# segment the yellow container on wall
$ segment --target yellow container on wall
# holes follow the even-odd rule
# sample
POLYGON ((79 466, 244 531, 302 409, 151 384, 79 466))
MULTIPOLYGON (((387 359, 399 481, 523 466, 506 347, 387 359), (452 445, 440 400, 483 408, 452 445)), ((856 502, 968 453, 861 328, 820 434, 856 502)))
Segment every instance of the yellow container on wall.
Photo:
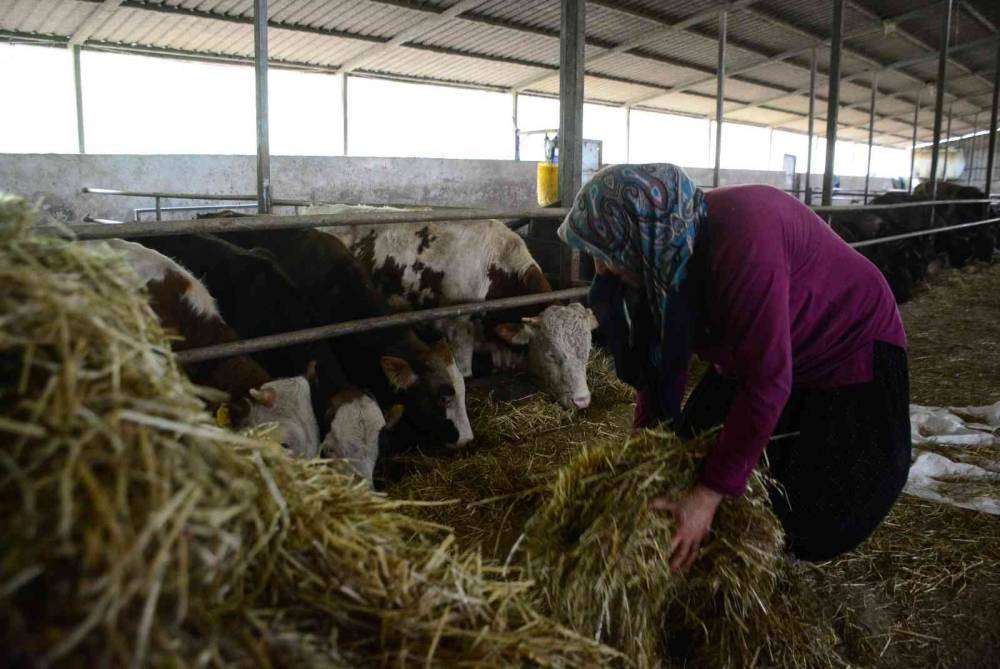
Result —
POLYGON ((545 207, 553 205, 559 201, 559 188, 558 165, 544 162, 540 162, 537 167, 537 199, 539 207, 545 207))

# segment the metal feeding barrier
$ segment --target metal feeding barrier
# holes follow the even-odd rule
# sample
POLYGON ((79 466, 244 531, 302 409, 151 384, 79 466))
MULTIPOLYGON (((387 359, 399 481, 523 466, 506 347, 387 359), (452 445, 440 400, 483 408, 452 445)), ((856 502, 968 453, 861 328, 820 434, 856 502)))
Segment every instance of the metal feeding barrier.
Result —
MULTIPOLYGON (((567 209, 548 208, 517 211, 491 211, 472 209, 449 211, 318 214, 293 216, 258 215, 195 220, 170 221, 168 225, 150 221, 126 223, 87 217, 93 224, 72 227, 71 232, 78 240, 164 236, 193 233, 230 232, 242 230, 279 230, 423 222, 458 223, 463 221, 499 219, 513 220, 542 219, 563 219, 567 209)), ((424 309, 401 313, 342 322, 177 352, 177 359, 183 363, 192 363, 246 354, 335 337, 383 329, 408 326, 431 321, 582 298, 588 294, 588 287, 576 287, 545 293, 424 309)), ((942 200, 895 204, 812 207, 818 213, 878 210, 958 204, 990 204, 990 199, 942 200)), ((852 247, 859 248, 986 225, 1000 223, 999 217, 851 243, 852 247)), ((150 196, 150 193, 114 191, 115 194, 150 196)), ((52 226, 51 233, 65 235, 67 228, 52 226)), ((89 188, 88 192, 103 191, 89 188)))

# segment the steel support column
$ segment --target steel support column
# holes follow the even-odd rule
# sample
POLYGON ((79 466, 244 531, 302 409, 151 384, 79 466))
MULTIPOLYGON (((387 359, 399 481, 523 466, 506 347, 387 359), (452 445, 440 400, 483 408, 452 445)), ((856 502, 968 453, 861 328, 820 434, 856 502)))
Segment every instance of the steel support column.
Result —
POLYGON ((513 136, 514 158, 515 162, 520 160, 520 142, 519 129, 518 106, 518 93, 515 91, 511 93, 512 103, 512 116, 513 136))
POLYGON ((915 169, 915 155, 917 139, 919 115, 923 88, 918 90, 917 97, 914 108, 913 125, 911 148, 911 155, 910 170, 908 184, 908 192, 913 192, 913 184, 915 169))
POLYGON ((81 65, 81 50, 79 45, 72 45, 71 50, 73 66, 76 119, 76 126, 78 145, 78 152, 82 154, 86 153, 85 144, 83 99, 82 88, 81 65))
POLYGON ((987 197, 991 194, 992 186, 994 161, 996 148, 998 116, 998 103, 1000 103, 1000 42, 998 42, 997 49, 996 66, 994 72, 994 82, 989 131, 989 136, 987 156, 987 162, 984 191, 987 197))
POLYGON ((345 157, 349 155, 349 118, 348 95, 348 73, 342 72, 340 76, 340 86, 342 114, 341 115, 341 123, 343 154, 345 157))
POLYGON ((268 20, 268 0, 254 0, 254 54, 257 144, 257 192, 259 213, 271 213, 271 193, 268 112, 268 44, 267 40, 268 20))
POLYGON ((630 164, 631 160, 631 112, 632 110, 631 105, 625 105, 625 138, 626 142, 625 155, 625 162, 630 164))
POLYGON ((728 12, 724 10, 719 13, 718 59, 717 64, 716 113, 716 135, 713 177, 713 187, 718 187, 720 183, 721 151, 722 145, 722 130, 724 115, 725 62, 726 58, 727 34, 727 24, 728 12))
POLYGON ((977 113, 974 118, 973 125, 973 132, 970 144, 970 156, 969 163, 967 167, 968 176, 967 177, 967 185, 971 186, 974 168, 975 168, 975 155, 977 140, 979 114, 977 113))
POLYGON ((953 0, 945 0, 943 4, 945 11, 942 20, 936 85, 935 112, 933 128, 933 140, 930 173, 932 199, 936 199, 937 187, 937 173, 944 106, 944 85, 947 73, 947 66, 951 26, 953 0))
POLYGON ((949 160, 949 156, 951 145, 951 137, 953 113, 953 104, 950 104, 948 110, 948 117, 945 135, 945 142, 947 145, 945 148, 942 173, 943 172, 942 181, 947 181, 947 172, 949 160))
POLYGON ((814 133, 816 91, 817 69, 817 49, 813 48, 811 54, 811 59, 809 93, 807 157, 805 179, 805 195, 804 200, 807 205, 812 205, 812 195, 811 176, 813 149, 814 133))
POLYGON ((837 120, 840 102, 841 55, 843 40, 843 14, 844 0, 833 0, 833 11, 830 62, 828 80, 826 149, 822 196, 822 205, 830 206, 832 199, 836 146, 838 125, 837 120))
MULTIPOLYGON (((582 137, 584 74, 585 20, 586 0, 561 0, 560 51, 560 114, 559 137, 559 189, 562 206, 570 208, 582 184, 582 137)), ((570 252, 565 247, 562 256, 560 274, 562 288, 567 288, 580 278, 580 256, 578 251, 570 252)))
POLYGON ((868 204, 868 200, 870 187, 870 176, 873 148, 875 114, 878 80, 877 74, 872 78, 869 114, 869 122, 867 148, 867 158, 863 197, 863 204, 868 204))

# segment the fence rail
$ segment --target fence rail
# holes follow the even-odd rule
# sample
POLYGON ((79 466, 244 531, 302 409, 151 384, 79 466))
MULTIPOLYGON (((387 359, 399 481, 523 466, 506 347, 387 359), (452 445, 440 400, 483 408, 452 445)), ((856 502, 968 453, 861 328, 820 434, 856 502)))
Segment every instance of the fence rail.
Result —
MULTIPOLYGON (((77 239, 86 240, 164 236, 192 233, 208 233, 256 230, 283 230, 322 227, 342 227, 364 225, 388 225, 402 223, 442 223, 496 219, 509 220, 530 218, 537 219, 562 219, 568 210, 557 208, 491 211, 480 209, 473 209, 450 211, 360 213, 320 214, 289 216, 263 215, 172 221, 167 226, 157 221, 132 222, 109 225, 105 223, 72 226, 72 233, 77 239)), ((65 235, 66 228, 51 226, 39 226, 39 230, 65 235)))
MULTIPOLYGON (((486 211, 479 209, 448 211, 362 213, 352 212, 330 215, 273 216, 265 215, 185 221, 127 223, 90 218, 96 225, 72 226, 69 233, 81 240, 173 235, 197 232, 219 232, 245 230, 272 230, 361 225, 385 225, 397 223, 442 222, 499 219, 561 219, 567 214, 567 209, 548 208, 519 211, 486 211)), ((335 337, 381 329, 411 325, 436 320, 582 298, 589 292, 584 286, 545 293, 426 309, 337 323, 178 352, 177 357, 183 364, 246 354, 335 337)), ((1000 224, 1000 216, 983 220, 850 243, 852 247, 859 248, 919 237, 939 234, 991 224, 1000 224)), ((894 204, 841 207, 814 207, 817 212, 876 210, 955 204, 990 204, 990 199, 972 200, 947 200, 894 204)), ((67 234, 67 227, 39 227, 55 234, 67 234)))

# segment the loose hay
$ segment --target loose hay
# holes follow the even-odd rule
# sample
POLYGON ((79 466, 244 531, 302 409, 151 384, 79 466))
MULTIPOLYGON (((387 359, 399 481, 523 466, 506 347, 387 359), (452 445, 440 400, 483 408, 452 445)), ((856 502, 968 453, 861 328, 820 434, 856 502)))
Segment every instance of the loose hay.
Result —
POLYGON ((836 666, 842 663, 835 650, 836 635, 820 618, 802 610, 810 605, 806 591, 784 563, 782 528, 770 509, 766 478, 758 471, 752 475, 746 495, 723 501, 715 517, 712 536, 689 573, 682 575, 669 571, 669 547, 674 524, 669 515, 648 511, 647 500, 660 495, 676 496, 693 485, 709 438, 686 443, 667 432, 645 431, 622 444, 618 440, 590 448, 559 472, 547 500, 526 527, 524 545, 530 573, 545 587, 550 607, 561 620, 619 648, 641 667, 657 666, 662 660, 697 661, 703 666, 763 666, 808 667, 836 666))
POLYGON ((463 666, 593 666, 608 663, 616 654, 537 613, 529 582, 471 552, 457 550, 448 531, 401 513, 403 505, 374 494, 322 462, 292 459, 276 444, 257 437, 230 434, 214 427, 195 388, 184 378, 144 297, 129 289, 128 267, 115 257, 30 231, 31 213, 21 200, 0 196, 0 522, 0 637, 7 659, 28 664, 62 662, 86 666, 185 666, 194 664, 280 666, 436 665, 463 666))

